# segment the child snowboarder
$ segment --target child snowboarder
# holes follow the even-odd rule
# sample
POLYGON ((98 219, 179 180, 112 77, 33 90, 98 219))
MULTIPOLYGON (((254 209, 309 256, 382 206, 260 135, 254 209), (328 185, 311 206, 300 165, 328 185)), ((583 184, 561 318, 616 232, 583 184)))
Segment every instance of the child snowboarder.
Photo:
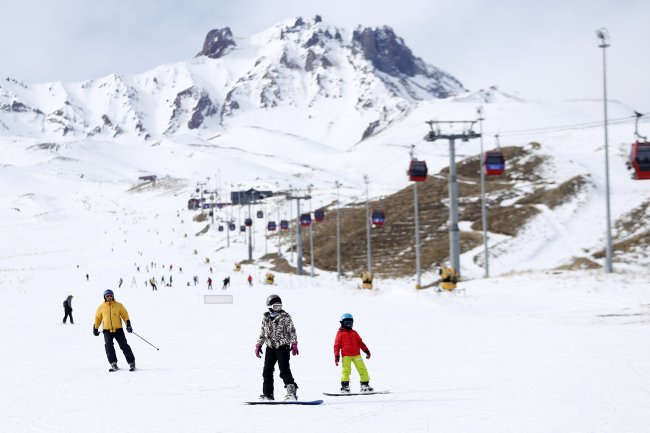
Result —
POLYGON ((270 295, 265 302, 268 312, 264 312, 260 335, 256 344, 255 355, 261 359, 262 345, 266 344, 266 352, 263 371, 263 393, 259 399, 265 401, 274 400, 274 369, 277 361, 280 371, 280 376, 283 380, 287 394, 283 400, 288 401, 297 401, 296 391, 298 387, 294 380, 290 368, 290 355, 298 356, 297 335, 293 322, 290 315, 282 309, 282 301, 278 295, 270 295))
POLYGON ((212 290, 212 281, 210 277, 208 279, 208 290, 212 290))
POLYGON ((360 353, 360 349, 366 354, 366 358, 370 359, 371 354, 368 348, 363 342, 361 338, 356 331, 352 330, 354 320, 351 314, 346 313, 341 316, 340 324, 342 324, 337 333, 334 344, 335 364, 337 367, 340 360, 340 352, 342 352, 342 366, 341 393, 350 393, 349 381, 351 372, 351 364, 354 364, 360 376, 361 393, 367 392, 371 392, 375 389, 369 386, 369 376, 366 368, 360 353))

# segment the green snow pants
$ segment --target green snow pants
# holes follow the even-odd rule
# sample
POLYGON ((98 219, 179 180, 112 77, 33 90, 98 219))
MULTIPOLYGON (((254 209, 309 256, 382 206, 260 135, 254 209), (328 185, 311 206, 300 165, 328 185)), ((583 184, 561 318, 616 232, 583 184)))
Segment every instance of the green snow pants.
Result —
POLYGON ((351 371, 351 365, 353 362, 360 376, 360 382, 369 382, 369 377, 368 372, 361 355, 356 356, 342 356, 342 375, 341 382, 349 382, 351 371))

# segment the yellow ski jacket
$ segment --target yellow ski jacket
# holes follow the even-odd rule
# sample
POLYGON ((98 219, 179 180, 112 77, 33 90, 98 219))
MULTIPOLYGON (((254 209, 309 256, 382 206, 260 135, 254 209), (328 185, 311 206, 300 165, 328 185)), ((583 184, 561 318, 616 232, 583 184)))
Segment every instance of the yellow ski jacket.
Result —
POLYGON ((99 329, 99 325, 103 320, 103 330, 107 330, 111 332, 115 332, 118 329, 122 328, 122 318, 125 322, 129 320, 129 316, 127 311, 121 303, 114 301, 110 303, 106 302, 102 303, 98 308, 95 317, 95 323, 94 325, 95 329, 99 329))

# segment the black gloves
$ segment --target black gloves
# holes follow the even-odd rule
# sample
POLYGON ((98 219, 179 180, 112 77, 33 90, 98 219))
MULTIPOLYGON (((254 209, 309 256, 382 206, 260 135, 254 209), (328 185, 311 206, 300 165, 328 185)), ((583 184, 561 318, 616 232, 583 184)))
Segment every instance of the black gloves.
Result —
POLYGON ((98 329, 96 329, 93 325, 93 335, 95 336, 99 336, 99 332, 98 329))
POLYGON ((132 327, 131 326, 130 320, 127 320, 127 332, 132 333, 133 331, 132 327))

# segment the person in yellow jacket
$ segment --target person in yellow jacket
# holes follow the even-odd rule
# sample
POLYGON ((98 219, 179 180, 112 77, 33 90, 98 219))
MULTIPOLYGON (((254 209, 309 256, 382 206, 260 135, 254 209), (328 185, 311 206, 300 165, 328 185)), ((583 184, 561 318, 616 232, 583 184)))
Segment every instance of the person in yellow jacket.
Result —
POLYGON ((117 340, 118 344, 124 355, 130 367, 131 371, 135 370, 135 359, 132 351, 127 342, 122 325, 122 318, 126 323, 126 328, 129 333, 133 332, 127 310, 121 303, 114 301, 114 294, 112 290, 106 290, 104 293, 104 301, 98 308, 95 317, 95 322, 93 328, 93 334, 99 337, 99 326, 103 321, 103 332, 107 357, 111 367, 109 371, 114 371, 118 369, 117 364, 117 358, 114 346, 113 339, 117 340))

